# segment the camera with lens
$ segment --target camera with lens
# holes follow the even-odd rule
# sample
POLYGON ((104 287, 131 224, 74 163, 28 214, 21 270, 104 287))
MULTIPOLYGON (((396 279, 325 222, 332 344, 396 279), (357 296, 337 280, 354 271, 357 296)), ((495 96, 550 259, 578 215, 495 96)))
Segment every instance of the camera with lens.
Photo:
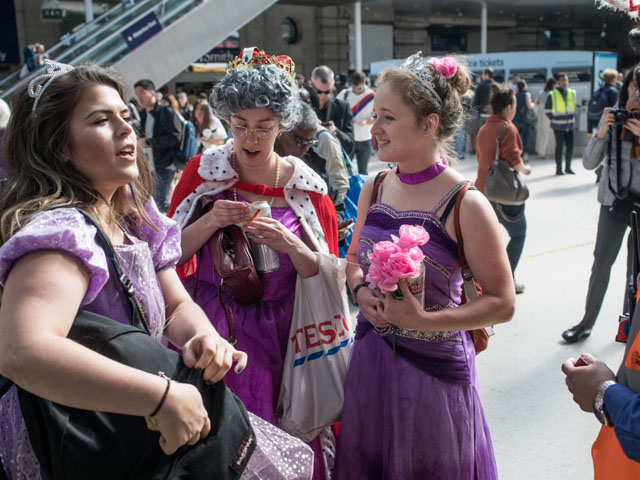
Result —
POLYGON ((614 115, 614 123, 617 125, 624 125, 627 121, 632 115, 624 108, 620 107, 611 111, 610 113, 614 115))

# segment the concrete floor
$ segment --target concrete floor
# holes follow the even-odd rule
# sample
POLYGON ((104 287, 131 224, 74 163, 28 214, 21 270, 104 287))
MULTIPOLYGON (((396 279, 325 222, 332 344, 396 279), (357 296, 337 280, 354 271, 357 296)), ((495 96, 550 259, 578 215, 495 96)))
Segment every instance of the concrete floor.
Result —
MULTIPOLYGON (((573 401, 566 387, 560 367, 566 359, 586 351, 605 361, 616 371, 624 352, 624 345, 614 342, 618 316, 621 312, 625 279, 625 255, 619 255, 613 269, 608 291, 597 323, 591 336, 586 341, 571 345, 565 344, 560 335, 563 330, 579 322, 582 318, 591 265, 599 208, 596 198, 595 174, 582 168, 580 159, 575 159, 572 167, 577 175, 554 176, 555 166, 552 160, 533 157, 530 162, 533 172, 527 180, 532 194, 526 205, 528 231, 523 256, 516 272, 518 280, 526 285, 526 293, 517 296, 516 314, 510 323, 497 326, 488 349, 477 357, 480 391, 492 436, 500 478, 506 480, 585 480, 593 477, 590 449, 599 429, 599 424, 593 415, 582 412, 573 401)), ((455 167, 471 180, 475 179, 476 163, 474 156, 469 156, 455 167)), ((387 167, 373 158, 370 165, 370 174, 387 167)))

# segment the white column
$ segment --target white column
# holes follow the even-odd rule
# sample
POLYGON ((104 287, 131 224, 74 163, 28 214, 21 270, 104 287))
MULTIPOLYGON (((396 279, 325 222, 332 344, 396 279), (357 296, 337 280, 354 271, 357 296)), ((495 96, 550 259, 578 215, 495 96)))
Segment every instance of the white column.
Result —
POLYGON ((355 70, 359 72, 363 70, 362 61, 362 41, 361 8, 361 2, 354 2, 354 19, 355 41, 355 70))
POLYGON ((93 21, 94 17, 93 12, 93 0, 85 0, 85 23, 89 23, 89 22, 93 21))

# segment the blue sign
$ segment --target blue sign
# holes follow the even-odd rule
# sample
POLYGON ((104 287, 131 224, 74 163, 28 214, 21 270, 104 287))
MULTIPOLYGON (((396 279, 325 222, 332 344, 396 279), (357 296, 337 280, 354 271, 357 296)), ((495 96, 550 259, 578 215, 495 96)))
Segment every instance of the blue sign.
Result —
POLYGON ((136 22, 125 29, 121 33, 125 40, 130 51, 134 50, 142 44, 163 30, 163 27, 153 11, 150 13, 141 18, 136 22))
POLYGON ((14 0, 0 1, 0 63, 17 64, 21 63, 15 12, 14 0))

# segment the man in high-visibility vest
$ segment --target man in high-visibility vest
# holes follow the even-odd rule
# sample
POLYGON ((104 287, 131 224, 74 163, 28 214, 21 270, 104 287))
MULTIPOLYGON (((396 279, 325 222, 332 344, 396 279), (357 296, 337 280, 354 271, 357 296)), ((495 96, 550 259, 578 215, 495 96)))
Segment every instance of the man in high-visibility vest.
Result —
POLYGON ((571 162, 573 151, 576 106, 577 102, 577 95, 575 90, 568 88, 569 81, 567 75, 562 74, 558 77, 556 87, 550 94, 547 99, 545 106, 545 112, 550 120, 552 128, 554 132, 556 143, 555 155, 556 165, 556 175, 563 175, 564 173, 575 174, 571 168, 571 162), (565 162, 565 168, 563 174, 562 165, 562 154, 564 145, 566 145, 565 162))

